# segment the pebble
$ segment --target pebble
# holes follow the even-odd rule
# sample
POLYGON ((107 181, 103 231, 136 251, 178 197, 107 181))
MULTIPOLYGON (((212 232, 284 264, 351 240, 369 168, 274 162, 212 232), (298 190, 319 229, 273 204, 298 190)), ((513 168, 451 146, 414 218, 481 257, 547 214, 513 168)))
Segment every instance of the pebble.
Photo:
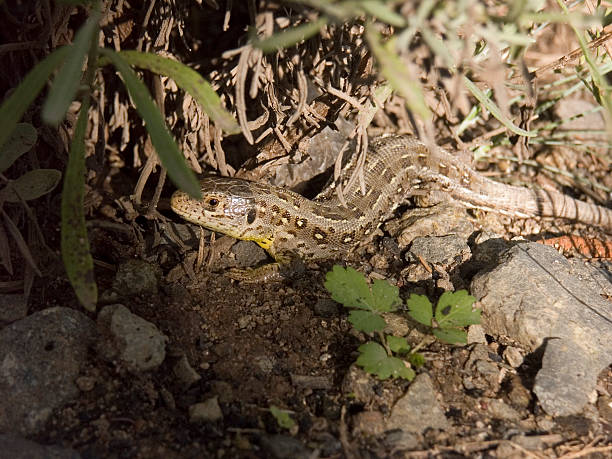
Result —
POLYGON ((98 352, 103 359, 111 362, 115 360, 122 362, 131 373, 138 373, 154 369, 162 363, 166 354, 165 348, 168 338, 158 330, 155 325, 130 312, 126 307, 120 304, 105 306, 98 315, 97 324, 101 336, 97 346, 98 352))

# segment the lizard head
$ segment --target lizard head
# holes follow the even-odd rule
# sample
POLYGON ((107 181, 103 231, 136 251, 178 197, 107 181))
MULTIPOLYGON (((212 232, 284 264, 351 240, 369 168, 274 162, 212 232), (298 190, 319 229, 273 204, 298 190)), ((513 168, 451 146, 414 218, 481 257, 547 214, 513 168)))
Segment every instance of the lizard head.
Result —
POLYGON ((252 189, 253 183, 244 180, 224 177, 209 177, 201 180, 200 184, 202 196, 201 200, 195 199, 182 191, 176 191, 171 198, 171 206, 172 210, 186 220, 212 230, 240 239, 253 240, 265 249, 269 248, 272 236, 265 231, 258 220, 257 203, 252 189))

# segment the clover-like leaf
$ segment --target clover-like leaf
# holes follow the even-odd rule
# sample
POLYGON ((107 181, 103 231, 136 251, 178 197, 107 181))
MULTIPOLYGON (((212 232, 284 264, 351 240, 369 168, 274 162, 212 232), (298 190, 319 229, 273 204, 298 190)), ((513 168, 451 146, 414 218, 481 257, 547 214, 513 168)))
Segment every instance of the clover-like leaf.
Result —
POLYGON ((326 274, 326 280, 324 284, 326 288, 331 294, 333 299, 347 307, 355 307, 363 309, 372 309, 372 294, 363 274, 350 267, 344 268, 335 264, 332 270, 326 274))
POLYGON ((358 348, 360 355, 355 363, 360 366, 367 372, 375 375, 381 379, 387 379, 390 377, 411 380, 414 378, 415 374, 413 370, 407 366, 405 362, 398 358, 388 356, 386 351, 380 344, 373 342, 369 342, 362 345, 358 348))
POLYGON ((390 312, 396 310, 401 301, 399 295, 399 287, 392 285, 387 281, 385 280, 376 279, 373 283, 371 291, 374 304, 372 305, 374 310, 381 312, 390 312))
POLYGON ((356 329, 365 333, 371 333, 375 331, 381 331, 385 328, 386 324, 385 320, 379 315, 370 311, 357 310, 350 311, 348 319, 356 329))
POLYGON ((427 297, 423 295, 411 294, 406 303, 407 308, 408 306, 408 314, 416 321, 427 326, 432 326, 433 310, 431 302, 427 297))
POLYGON ((466 290, 461 290, 456 292, 445 292, 439 299, 436 309, 435 318, 440 328, 465 327, 474 324, 480 323, 480 315, 481 311, 478 309, 474 310, 473 305, 476 297, 470 296, 466 290))
POLYGON ((457 328, 434 328, 433 331, 434 336, 443 342, 450 344, 467 344, 467 333, 465 330, 457 328))
POLYGON ((389 349, 393 352, 397 354, 404 354, 410 351, 410 346, 407 341, 405 337, 399 337, 392 335, 388 335, 386 338, 389 349))

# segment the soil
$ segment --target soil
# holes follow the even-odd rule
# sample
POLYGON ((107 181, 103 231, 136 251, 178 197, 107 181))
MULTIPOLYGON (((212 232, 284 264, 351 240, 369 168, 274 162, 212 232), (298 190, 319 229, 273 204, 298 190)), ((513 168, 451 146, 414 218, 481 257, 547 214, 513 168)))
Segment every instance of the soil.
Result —
MULTIPOLYGON (((225 237, 216 241, 222 260, 205 250, 215 266, 193 271, 197 242, 185 249, 167 239, 168 220, 181 221, 169 211, 167 201, 174 187, 165 185, 158 215, 126 206, 138 178, 130 154, 113 152, 102 168, 90 155, 92 176, 108 174, 101 183, 91 179, 87 202, 91 251, 96 261, 96 280, 101 292, 111 291, 117 266, 134 257, 160 268, 158 290, 136 295, 118 292, 118 300, 133 313, 155 324, 169 339, 165 362, 154 371, 132 374, 119 362, 105 362, 93 351, 79 379, 80 396, 53 413, 45 430, 30 438, 38 442, 75 448, 83 458, 335 457, 609 457, 612 434, 612 415, 607 407, 612 391, 612 370, 603 371, 598 384, 599 402, 581 415, 553 419, 542 412, 530 390, 540 363, 537 355, 525 354, 525 363, 514 369, 503 356, 512 342, 487 336, 485 341, 458 348, 432 341, 422 350, 427 360, 417 373, 430 375, 438 402, 451 426, 446 430, 428 429, 407 439, 384 429, 384 419, 411 383, 401 380, 378 381, 354 366, 358 347, 369 338, 351 327, 344 309, 332 301, 323 284, 332 262, 307 266, 303 272, 280 283, 246 284, 231 280, 219 266, 236 263, 225 237), (190 417, 190 406, 217 397, 223 419, 212 422, 194 422, 190 417), (497 369, 496 379, 484 372, 471 372, 468 362, 476 352, 497 369), (189 385, 176 374, 176 364, 184 357, 201 378, 189 385), (488 405, 502 399, 518 413, 516 420, 492 415, 488 405), (288 411, 296 425, 285 429, 271 413, 271 405, 288 411), (522 439, 537 439, 535 447, 522 439)), ((385 233, 351 265, 375 278, 388 278, 401 287, 402 298, 417 292, 435 299, 442 293, 438 279, 446 276, 455 288, 466 288, 474 271, 447 267, 444 273, 423 274, 420 263, 407 263, 397 241, 385 233), (417 270, 422 280, 413 280, 417 270)), ((41 249, 42 278, 36 278, 31 292, 29 313, 60 305, 82 310, 65 276, 59 256, 60 199, 58 191, 32 205, 52 252, 47 258, 41 249)), ((189 18, 193 23, 206 17, 211 39, 223 35, 223 50, 237 47, 249 14, 240 6, 228 34, 221 34, 222 12, 189 18)), ((45 128, 38 153, 46 167, 62 167, 66 159, 63 153, 67 144, 65 132, 45 128)), ((491 217, 493 231, 504 230, 507 237, 525 233, 526 227, 542 228, 536 220, 516 222, 503 217, 491 217)), ((568 164, 584 161, 589 173, 610 185, 606 162, 590 157, 578 160, 570 154, 568 164)), ((522 168, 511 168, 491 174, 514 176, 519 181, 551 182, 540 170, 535 178, 522 168)), ((229 140, 227 147, 230 166, 238 169, 242 159, 230 153, 257 149, 243 141, 229 140)), ((64 24, 67 37, 82 23, 82 11, 64 24)), ((121 122, 117 121, 105 140, 118 146, 121 122)), ((124 12, 124 27, 136 27, 136 15, 124 12)), ((423 338, 420 332, 410 332, 407 337, 413 346, 423 338)), ((253 243, 253 254, 246 256, 247 264, 261 255, 253 243)), ((551 154, 538 161, 556 164, 557 156, 551 154)), ((476 211, 469 218, 481 226, 482 214, 476 211)), ((200 43, 205 59, 211 43, 200 43)), ((183 226, 192 236, 199 230, 193 226, 183 226)), ((143 140, 133 157, 146 151, 143 140)), ((124 92, 118 105, 129 106, 124 92)), ((144 194, 152 195, 153 184, 144 194)), ((95 321, 96 313, 86 313, 95 321)))

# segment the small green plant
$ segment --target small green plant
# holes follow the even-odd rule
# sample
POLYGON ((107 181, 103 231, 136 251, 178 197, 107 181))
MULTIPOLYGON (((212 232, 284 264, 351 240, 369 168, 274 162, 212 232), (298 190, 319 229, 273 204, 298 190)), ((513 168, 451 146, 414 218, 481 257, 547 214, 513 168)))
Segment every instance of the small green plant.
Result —
POLYGON ((296 426, 296 422, 290 417, 289 411, 281 409, 274 405, 270 405, 269 409, 271 414, 273 415, 276 421, 278 426, 284 429, 291 430, 296 426))
MULTIPOLYGON (((374 280, 370 286, 364 276, 353 268, 346 268, 336 265, 326 276, 325 286, 334 300, 351 309, 348 319, 356 329, 368 334, 377 333, 380 342, 370 341, 357 348, 360 354, 356 363, 367 371, 381 379, 396 378, 413 379, 415 375, 413 368, 424 365, 424 357, 416 352, 420 346, 411 347, 405 338, 382 333, 386 326, 382 313, 396 311, 403 302, 399 295, 399 289, 385 280, 374 280)), ((432 333, 440 340, 452 344, 466 344, 467 335, 463 327, 480 322, 480 310, 473 310, 474 298, 463 290, 456 292, 445 292, 438 301, 435 312, 430 301, 423 295, 411 295, 407 301, 408 313, 414 320, 432 329, 432 333)))

